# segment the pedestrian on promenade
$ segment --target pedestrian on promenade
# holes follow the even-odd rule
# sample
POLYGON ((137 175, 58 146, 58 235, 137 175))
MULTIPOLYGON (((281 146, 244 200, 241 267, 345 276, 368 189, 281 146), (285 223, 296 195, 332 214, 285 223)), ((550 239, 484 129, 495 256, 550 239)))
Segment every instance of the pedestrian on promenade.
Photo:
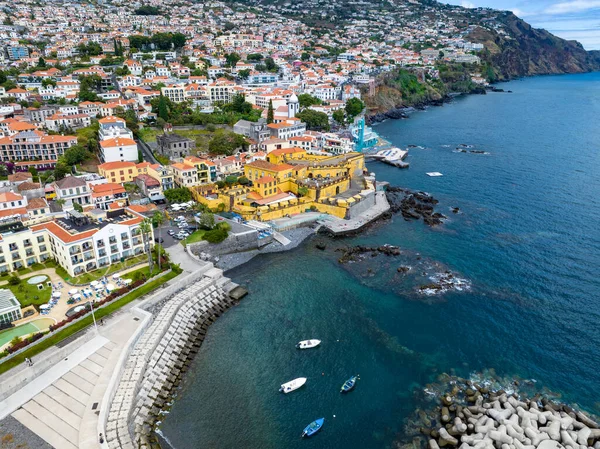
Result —
POLYGON ((29 358, 25 358, 25 362, 29 367, 30 365, 30 360, 29 358))

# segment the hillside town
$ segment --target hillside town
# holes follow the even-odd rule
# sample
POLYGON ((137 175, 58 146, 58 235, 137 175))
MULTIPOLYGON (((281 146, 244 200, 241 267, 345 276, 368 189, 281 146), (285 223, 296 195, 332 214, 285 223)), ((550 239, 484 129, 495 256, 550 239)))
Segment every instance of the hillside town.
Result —
POLYGON ((478 41, 475 34, 488 31, 512 39, 501 18, 508 13, 482 8, 470 9, 413 0, 302 2, 256 1, 201 2, 97 0, 0 1, 0 439, 13 447, 102 448, 155 447, 152 434, 162 409, 212 322, 248 292, 223 274, 262 253, 289 250, 320 230, 335 236, 353 234, 392 210, 382 182, 365 162, 374 157, 404 169, 407 151, 393 147, 372 129, 373 116, 449 98, 449 93, 485 93, 496 76, 487 56, 492 49, 478 41))

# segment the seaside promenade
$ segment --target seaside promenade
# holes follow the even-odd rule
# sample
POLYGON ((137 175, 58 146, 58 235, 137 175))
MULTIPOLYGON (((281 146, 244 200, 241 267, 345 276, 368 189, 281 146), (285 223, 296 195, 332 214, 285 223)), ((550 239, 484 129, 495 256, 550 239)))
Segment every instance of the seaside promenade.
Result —
POLYGON ((108 447, 104 428, 110 402, 110 396, 116 386, 118 374, 127 357, 133 340, 143 331, 153 314, 141 309, 145 304, 159 301, 181 288, 182 279, 195 273, 206 273, 211 271, 212 264, 196 260, 178 247, 173 250, 171 256, 179 262, 184 271, 182 275, 167 282, 162 288, 134 301, 102 321, 96 328, 92 326, 84 331, 35 357, 32 366, 22 364, 0 376, 0 437, 12 443, 7 448, 32 448, 87 449, 108 447), (100 443, 100 433, 103 433, 104 444, 100 443))

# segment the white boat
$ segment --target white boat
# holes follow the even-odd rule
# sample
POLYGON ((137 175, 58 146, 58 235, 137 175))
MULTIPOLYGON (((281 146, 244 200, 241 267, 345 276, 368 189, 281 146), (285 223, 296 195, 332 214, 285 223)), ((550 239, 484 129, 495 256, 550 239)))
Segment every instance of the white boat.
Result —
POLYGON ((306 383, 307 379, 307 378, 302 377, 293 380, 286 383, 282 384, 279 391, 287 394, 288 393, 293 391, 301 387, 306 383))
POLYGON ((443 176, 443 174, 439 172, 427 172, 426 174, 431 177, 439 177, 443 176))
POLYGON ((321 342, 321 340, 318 340, 314 339, 312 340, 308 340, 300 341, 296 346, 296 348, 301 349, 307 349, 312 348, 318 346, 321 342))

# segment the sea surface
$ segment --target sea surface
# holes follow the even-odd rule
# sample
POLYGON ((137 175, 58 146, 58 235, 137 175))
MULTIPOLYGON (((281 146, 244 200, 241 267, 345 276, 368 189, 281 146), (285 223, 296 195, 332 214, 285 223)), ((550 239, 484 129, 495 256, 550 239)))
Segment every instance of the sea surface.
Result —
POLYGON ((174 449, 391 448, 406 439, 405 419, 413 413, 428 383, 444 372, 467 376, 483 372, 509 378, 529 379, 534 388, 548 389, 591 412, 600 412, 600 73, 529 78, 499 85, 510 92, 457 98, 452 104, 416 112, 407 120, 384 122, 374 129, 398 146, 418 145, 410 150, 408 171, 373 162, 367 167, 392 185, 427 191, 440 201, 435 209, 449 217, 444 225, 432 229, 419 221, 405 222, 400 215, 374 225, 360 236, 332 241, 318 235, 291 252, 262 256, 228 274, 249 289, 249 296, 214 323, 160 429, 174 449), (398 245, 402 255, 369 257, 347 264, 339 264, 340 248, 355 245, 398 245), (446 270, 467 282, 462 289, 431 296, 418 293, 418 287, 446 270), (322 432, 309 440, 300 440, 301 429, 320 416, 326 419, 322 432), (278 393, 279 384, 301 376, 309 378, 304 388, 287 395, 278 393), (321 347, 307 352, 294 349, 295 342, 311 338, 322 339, 321 347), (340 395, 340 385, 354 373, 362 377, 353 393, 340 395), (406 275, 396 270, 401 264, 412 267, 406 275), (325 252, 315 248, 316 241, 328 244, 325 252), (440 178, 427 177, 432 170, 444 173, 440 178))

